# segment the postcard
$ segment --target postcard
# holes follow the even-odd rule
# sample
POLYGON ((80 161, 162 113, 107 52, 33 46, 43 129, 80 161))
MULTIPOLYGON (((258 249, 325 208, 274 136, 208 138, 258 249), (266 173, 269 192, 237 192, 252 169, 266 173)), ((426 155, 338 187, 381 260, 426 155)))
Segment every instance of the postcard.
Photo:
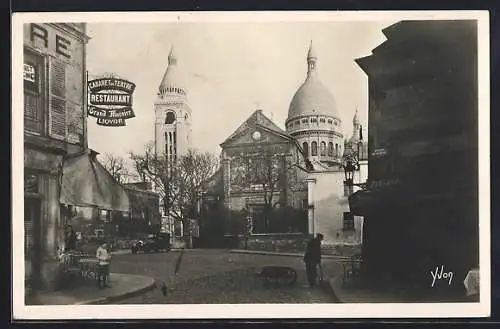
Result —
POLYGON ((489 17, 487 11, 167 12, 17 13, 13 15, 12 85, 13 297, 14 319, 198 319, 487 317, 490 313, 489 54, 489 17))

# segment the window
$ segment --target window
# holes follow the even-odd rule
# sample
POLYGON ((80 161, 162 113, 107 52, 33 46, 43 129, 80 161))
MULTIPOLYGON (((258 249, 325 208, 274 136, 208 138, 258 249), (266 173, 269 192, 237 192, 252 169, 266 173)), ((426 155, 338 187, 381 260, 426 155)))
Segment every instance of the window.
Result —
POLYGON ((321 118, 320 121, 320 123, 325 123, 325 119, 323 118, 321 118))
POLYGON ((304 154, 307 158, 308 156, 309 150, 308 143, 306 142, 303 143, 303 148, 304 154))
POLYGON ((175 119, 176 120, 174 112, 169 112, 166 114, 165 123, 166 124, 171 124, 175 123, 175 119))
POLYGON ((332 124, 333 122, 333 120, 329 119, 328 122, 328 124, 332 124))
POLYGON ((346 231, 353 231, 355 230, 354 221, 354 217, 352 213, 348 212, 344 212, 343 217, 343 230, 346 231))
POLYGON ((335 147, 335 156, 338 157, 339 157, 339 146, 336 142, 335 147))
POLYGON ((111 220, 111 211, 109 210, 101 209, 100 212, 100 219, 106 222, 111 220))
POLYGON ((333 143, 331 142, 329 142, 328 147, 328 155, 329 157, 333 157, 334 152, 333 149, 333 143))
POLYGON ((300 125, 300 120, 296 120, 295 123, 295 125, 300 125))
POLYGON ((317 118, 311 118, 311 122, 314 123, 318 122, 317 121, 317 118))
POLYGON ((39 179, 38 175, 25 172, 24 177, 24 191, 30 193, 38 193, 39 189, 39 179))
POLYGON ((326 156, 326 142, 322 141, 320 144, 320 148, 321 156, 326 156))
POLYGON ((338 126, 338 121, 335 120, 334 123, 335 126, 338 126))
POLYGON ((44 95, 43 89, 45 72, 44 71, 43 58, 30 52, 24 52, 24 79, 23 77, 24 84, 24 130, 41 134, 43 133, 45 114, 43 94, 44 95))
POLYGON ((311 144, 311 154, 312 156, 316 156, 318 155, 317 142, 315 141, 314 140, 311 144))
POLYGON ((302 119, 302 123, 308 123, 308 119, 302 119))

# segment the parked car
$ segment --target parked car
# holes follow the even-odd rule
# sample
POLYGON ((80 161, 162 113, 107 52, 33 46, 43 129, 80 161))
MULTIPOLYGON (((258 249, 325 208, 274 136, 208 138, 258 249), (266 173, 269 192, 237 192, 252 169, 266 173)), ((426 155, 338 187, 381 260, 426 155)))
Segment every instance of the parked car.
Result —
POLYGON ((171 247, 169 234, 150 234, 145 237, 136 241, 132 244, 131 251, 134 255, 138 252, 153 252, 166 251, 170 251, 171 247))

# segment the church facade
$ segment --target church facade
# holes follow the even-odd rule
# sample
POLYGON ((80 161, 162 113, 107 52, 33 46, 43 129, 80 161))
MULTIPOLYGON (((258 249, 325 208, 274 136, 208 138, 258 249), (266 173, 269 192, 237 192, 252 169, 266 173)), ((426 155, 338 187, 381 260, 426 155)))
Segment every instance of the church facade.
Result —
MULTIPOLYGON (((221 151, 223 196, 222 198, 225 208, 234 215, 238 213, 252 217, 252 233, 281 233, 289 231, 301 231, 306 228, 298 223, 289 222, 282 225, 273 225, 270 214, 285 209, 305 209, 307 204, 307 187, 305 183, 306 174, 304 154, 297 141, 276 125, 262 113, 262 110, 257 110, 232 134, 221 144, 221 151)), ((246 219, 241 217, 241 221, 246 219)))
MULTIPOLYGON (((262 110, 258 109, 228 137, 221 144, 221 167, 206 195, 206 200, 218 200, 228 214, 229 225, 225 225, 226 233, 250 234, 255 235, 295 233, 306 234, 322 233, 325 237, 325 243, 333 244, 340 241, 350 240, 360 242, 362 218, 349 227, 345 227, 344 218, 349 209, 344 183, 344 170, 342 166, 344 155, 354 152, 361 154, 361 160, 366 159, 367 143, 363 141, 361 124, 356 113, 353 119, 353 133, 348 140, 344 134, 343 126, 334 97, 320 80, 318 66, 318 57, 311 43, 307 55, 307 76, 291 99, 284 130, 264 115, 262 110), (282 214, 276 217, 268 213, 282 214)), ((367 162, 360 161, 356 182, 366 180, 367 162)))

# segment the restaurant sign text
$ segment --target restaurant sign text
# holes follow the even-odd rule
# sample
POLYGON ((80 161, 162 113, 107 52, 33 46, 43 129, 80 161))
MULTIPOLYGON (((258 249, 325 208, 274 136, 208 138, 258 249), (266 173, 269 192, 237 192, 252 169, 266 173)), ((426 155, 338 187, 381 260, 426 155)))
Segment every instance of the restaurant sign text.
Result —
POLYGON ((126 80, 117 78, 100 78, 88 81, 89 98, 88 115, 97 118, 97 124, 103 126, 111 126, 113 127, 126 125, 125 120, 136 117, 132 108, 133 94, 135 88, 135 84, 126 80))

